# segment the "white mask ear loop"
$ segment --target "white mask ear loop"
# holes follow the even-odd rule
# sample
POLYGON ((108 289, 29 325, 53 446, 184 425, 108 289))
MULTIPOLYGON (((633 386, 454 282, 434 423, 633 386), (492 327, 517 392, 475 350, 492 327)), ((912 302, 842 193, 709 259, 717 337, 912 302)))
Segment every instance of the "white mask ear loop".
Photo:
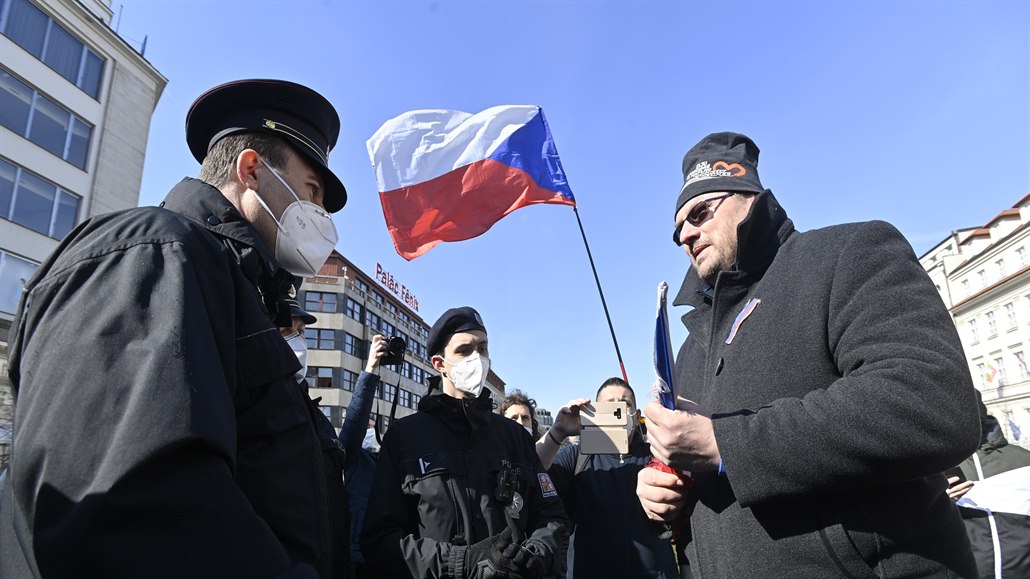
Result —
MULTIPOLYGON (((261 161, 268 169, 291 194, 298 203, 302 202, 293 190, 270 164, 262 158, 261 161)), ((257 199, 262 206, 269 214, 281 232, 286 233, 280 221, 270 209, 263 199, 261 195, 255 191, 255 195, 257 199)))

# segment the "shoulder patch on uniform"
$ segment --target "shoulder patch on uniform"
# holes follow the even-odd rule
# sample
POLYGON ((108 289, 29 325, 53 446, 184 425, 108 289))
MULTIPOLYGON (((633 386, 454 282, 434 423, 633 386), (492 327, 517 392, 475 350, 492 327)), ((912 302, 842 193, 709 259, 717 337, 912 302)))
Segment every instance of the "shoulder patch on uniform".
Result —
POLYGON ((538 473, 537 475, 542 494, 544 498, 556 497, 558 493, 557 494, 556 488, 547 473, 538 473))

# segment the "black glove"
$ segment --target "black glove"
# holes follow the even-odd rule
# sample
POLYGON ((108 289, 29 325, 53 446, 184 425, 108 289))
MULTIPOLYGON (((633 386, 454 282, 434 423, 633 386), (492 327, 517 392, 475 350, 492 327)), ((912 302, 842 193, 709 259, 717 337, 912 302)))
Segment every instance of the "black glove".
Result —
POLYGON ((462 549, 464 553, 454 553, 460 559, 453 567, 455 578, 466 579, 523 579, 516 569, 511 558, 518 553, 520 546, 513 538, 511 529, 507 527, 504 531, 462 549))
POLYGON ((520 545, 518 550, 511 559, 515 569, 519 576, 525 579, 541 579, 547 574, 552 565, 552 559, 550 551, 543 543, 534 539, 528 539, 520 545))

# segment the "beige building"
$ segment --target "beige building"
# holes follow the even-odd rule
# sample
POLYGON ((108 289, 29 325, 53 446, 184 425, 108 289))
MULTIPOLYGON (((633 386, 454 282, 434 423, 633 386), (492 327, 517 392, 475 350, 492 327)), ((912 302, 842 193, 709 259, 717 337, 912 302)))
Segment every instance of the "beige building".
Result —
POLYGON ((982 226, 955 231, 920 258, 950 311, 960 335, 974 383, 981 392, 989 413, 999 420, 1009 441, 1030 448, 1030 371, 1028 367, 1030 352, 1030 221, 1030 193, 982 226))
POLYGON ((10 432, 10 384, 7 378, 7 343, 10 326, 26 279, 75 225, 93 215, 137 206, 151 117, 167 80, 111 28, 112 10, 109 0, 0 0, 0 466, 5 465, 10 432))
MULTIPOLYGON (((396 399, 395 419, 414 414, 421 398, 426 395, 429 376, 437 374, 430 364, 426 344, 431 326, 420 317, 417 295, 377 264, 375 276, 370 276, 356 267, 335 250, 315 278, 306 279, 297 299, 305 309, 319 319, 305 330, 308 347, 308 379, 311 398, 321 398, 320 405, 336 429, 341 427, 359 374, 366 365, 369 345, 374 335, 401 336, 409 346, 401 366, 385 366, 380 369, 381 386, 375 397, 372 416, 378 419, 381 433, 385 432, 393 405, 396 399)), ((505 384, 491 369, 487 385, 496 404, 503 400, 505 384)))

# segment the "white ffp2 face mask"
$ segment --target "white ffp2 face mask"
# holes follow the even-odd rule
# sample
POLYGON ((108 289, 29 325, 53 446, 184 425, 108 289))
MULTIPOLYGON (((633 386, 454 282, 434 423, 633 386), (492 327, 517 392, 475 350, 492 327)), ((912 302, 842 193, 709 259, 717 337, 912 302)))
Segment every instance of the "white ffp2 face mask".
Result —
POLYGON ((295 275, 303 277, 314 277, 325 262, 338 242, 338 233, 330 215, 315 203, 301 200, 278 172, 262 158, 262 162, 296 200, 284 209, 282 217, 278 219, 258 193, 256 198, 277 224, 278 230, 275 246, 275 257, 280 266, 295 275))
POLYGON ((294 376, 298 382, 306 379, 307 371, 307 358, 308 350, 306 340, 304 336, 298 333, 295 333, 285 338, 288 344, 301 363, 302 367, 294 376))
POLYGON ((448 376, 457 390, 471 394, 475 397, 479 396, 485 384, 490 367, 490 359, 475 352, 473 354, 453 363, 443 360, 452 366, 448 376))

